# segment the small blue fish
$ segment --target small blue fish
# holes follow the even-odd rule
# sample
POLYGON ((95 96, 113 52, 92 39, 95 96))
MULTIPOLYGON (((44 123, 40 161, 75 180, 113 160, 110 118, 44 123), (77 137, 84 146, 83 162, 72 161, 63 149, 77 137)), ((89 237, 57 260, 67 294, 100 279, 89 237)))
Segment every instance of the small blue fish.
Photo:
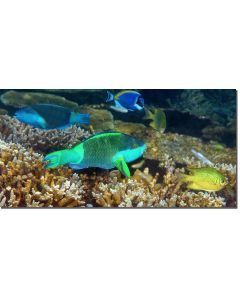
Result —
POLYGON ((76 123, 85 124, 89 124, 89 114, 82 114, 76 113, 67 108, 61 106, 50 104, 38 104, 30 106, 19 109, 15 114, 15 117, 20 121, 24 123, 28 124, 36 128, 45 129, 49 130, 50 129, 64 129, 69 127, 76 123))
POLYGON ((126 91, 122 91, 114 95, 112 93, 108 92, 108 98, 106 102, 114 101, 115 105, 109 107, 118 112, 126 113, 129 111, 139 111, 143 109, 144 107, 144 100, 141 94, 135 91, 127 90, 126 91))

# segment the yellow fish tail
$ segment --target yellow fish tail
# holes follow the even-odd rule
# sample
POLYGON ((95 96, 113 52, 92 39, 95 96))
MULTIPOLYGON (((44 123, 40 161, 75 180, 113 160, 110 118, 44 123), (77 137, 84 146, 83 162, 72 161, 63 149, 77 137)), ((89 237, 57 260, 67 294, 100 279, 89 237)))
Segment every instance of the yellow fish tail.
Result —
POLYGON ((150 110, 145 107, 145 117, 144 115, 143 119, 153 119, 153 114, 150 110))

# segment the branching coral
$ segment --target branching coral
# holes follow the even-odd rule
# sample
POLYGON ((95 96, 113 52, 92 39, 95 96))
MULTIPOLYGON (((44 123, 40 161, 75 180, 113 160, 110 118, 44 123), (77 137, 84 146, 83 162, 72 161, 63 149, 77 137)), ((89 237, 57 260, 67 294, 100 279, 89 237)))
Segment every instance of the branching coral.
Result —
POLYGON ((41 155, 36 153, 31 150, 28 151, 19 145, 15 144, 8 144, 0 140, 0 207, 66 207, 85 206, 84 196, 86 187, 77 174, 73 174, 71 170, 67 168, 61 168, 50 170, 45 170, 41 155))
POLYGON ((98 184, 94 186, 92 193, 93 198, 98 206, 109 207, 223 207, 227 204, 225 199, 220 193, 194 192, 188 191, 181 187, 179 180, 179 173, 183 170, 170 168, 164 176, 162 182, 159 182, 159 173, 155 176, 151 176, 146 168, 143 172, 137 170, 132 178, 126 178, 122 179, 116 175, 112 177, 110 176, 107 181, 98 184))
POLYGON ((185 172, 184 168, 177 168, 173 166, 166 168, 159 169, 159 173, 152 177, 147 167, 144 171, 136 170, 132 177, 128 178, 122 177, 118 170, 109 171, 103 171, 96 173, 92 172, 77 174, 67 167, 45 170, 41 155, 25 148, 17 144, 10 144, 0 141, 0 207, 90 207, 94 206, 109 207, 224 207, 229 198, 231 203, 227 206, 236 206, 236 178, 236 170, 234 166, 223 164, 214 165, 228 178, 231 187, 215 193, 188 191, 185 186, 180 183, 179 178, 180 173, 185 172))
POLYGON ((236 163, 236 149, 223 146, 223 150, 216 150, 213 146, 213 142, 204 143, 201 139, 189 136, 182 135, 173 133, 167 133, 161 134, 155 131, 147 130, 145 134, 144 140, 147 142, 148 146, 145 156, 146 158, 159 160, 164 166, 165 162, 168 166, 171 159, 174 166, 177 161, 179 163, 188 164, 194 161, 198 161, 193 155, 191 150, 193 148, 205 156, 214 163, 224 163, 226 162, 234 164, 236 163))
POLYGON ((8 116, 0 116, 0 138, 7 142, 18 143, 27 148, 30 147, 35 151, 42 153, 45 153, 62 149, 66 148, 70 148, 81 141, 89 136, 90 134, 88 131, 81 129, 75 125, 71 127, 64 130, 43 130, 35 128, 20 122, 16 119, 8 116))

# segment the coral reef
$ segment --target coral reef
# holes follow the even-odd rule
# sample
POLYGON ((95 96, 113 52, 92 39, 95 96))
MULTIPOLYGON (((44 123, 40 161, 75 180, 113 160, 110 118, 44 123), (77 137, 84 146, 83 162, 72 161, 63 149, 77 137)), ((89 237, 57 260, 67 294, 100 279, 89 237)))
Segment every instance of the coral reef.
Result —
POLYGON ((220 142, 224 142, 234 147, 236 146, 236 124, 232 123, 231 126, 225 127, 221 126, 217 126, 215 127, 211 126, 207 127, 202 130, 203 136, 203 138, 210 139, 214 139, 220 142))
POLYGON ((178 92, 180 92, 176 97, 175 101, 169 100, 168 102, 170 107, 193 114, 200 117, 204 116, 211 118, 214 124, 218 125, 222 125, 226 126, 228 122, 232 121, 236 115, 236 90, 224 90, 218 89, 214 90, 194 89, 186 89, 178 92))
POLYGON ((147 150, 144 154, 144 157, 151 160, 157 160, 161 162, 161 166, 176 165, 176 163, 185 164, 194 164, 198 165, 198 160, 193 155, 191 151, 193 148, 200 152, 214 163, 223 163, 228 162, 228 164, 236 164, 236 159, 237 155, 236 148, 229 148, 223 145, 220 151, 213 146, 217 143, 214 141, 209 141, 205 143, 199 138, 173 133, 166 133, 162 134, 150 128, 146 127, 142 124, 118 121, 114 121, 115 129, 127 134, 133 134, 137 137, 144 140, 148 144, 147 150))
POLYGON ((159 173, 154 176, 149 174, 149 171, 146 167, 142 172, 137 169, 131 178, 121 178, 119 174, 116 172, 94 186, 92 190, 92 196, 96 204, 96 205, 104 207, 193 207, 226 207, 226 201, 223 190, 217 193, 197 192, 189 191, 184 188, 182 188, 179 182, 179 175, 183 170, 179 169, 169 168, 166 172, 161 181, 159 179, 159 173))
POLYGON ((77 108, 79 109, 75 110, 80 113, 86 113, 90 114, 90 123, 96 133, 101 131, 114 129, 114 121, 113 116, 111 112, 105 109, 96 109, 94 105, 90 106, 82 105, 77 108))
POLYGON ((114 122, 114 126, 115 130, 131 135, 133 135, 137 137, 143 137, 143 136, 147 129, 146 126, 140 123, 124 122, 123 122, 119 120, 115 120, 114 122))
POLYGON ((14 144, 8 144, 0 140, 0 207, 66 207, 85 206, 84 195, 86 188, 77 174, 73 174, 71 170, 67 168, 60 168, 52 170, 45 170, 41 155, 36 153, 31 150, 28 151, 20 145, 14 144))
MULTIPOLYGON (((149 122, 141 120, 145 112, 124 114, 109 111, 104 101, 106 90, 99 90, 95 100, 96 90, 47 90, 58 94, 54 95, 48 93, 7 91, 1 97, 1 102, 12 107, 19 107, 36 103, 52 103, 66 106, 77 112, 90 114, 91 126, 81 128, 75 125, 65 130, 41 130, 22 123, 7 115, 6 109, 0 109, 0 207, 163 207, 180 207, 184 208, 193 207, 236 207, 236 165, 237 153, 234 141, 236 140, 235 104, 234 92, 195 90, 183 90, 176 92, 175 98, 164 102, 164 110, 167 116, 167 132, 161 133, 149 127, 149 122), (129 178, 123 177, 118 170, 86 169, 76 172, 65 166, 54 169, 44 169, 43 154, 62 149, 71 147, 85 139, 93 133, 111 129, 132 135, 145 141, 148 147, 142 159, 133 162, 130 166, 132 176, 129 178), (212 162, 212 166, 221 172, 228 180, 228 186, 217 192, 192 191, 187 189, 187 185, 180 180, 182 173, 188 173, 188 167, 202 167, 206 164, 191 153, 193 148, 212 162), (230 106, 225 108, 226 99, 229 99, 230 106)), ((162 102, 158 92, 152 94, 158 96, 157 105, 162 102)), ((10 114, 15 111, 10 109, 10 114)))
POLYGON ((97 172, 92 170, 85 170, 78 174, 66 167, 45 170, 42 160, 42 156, 31 149, 27 150, 18 144, 4 142, 0 140, 0 207, 110 207, 223 207, 227 206, 236 207, 236 166, 228 164, 216 164, 214 167, 223 173, 227 178, 229 183, 228 187, 218 192, 213 193, 190 191, 186 189, 186 185, 181 183, 180 178, 180 174, 186 172, 186 167, 179 167, 169 164, 162 167, 154 166, 159 171, 152 174, 148 168, 144 167, 135 171, 132 177, 128 178, 122 176, 119 171, 115 170, 109 171, 98 170, 97 172))
POLYGON ((4 109, 0 109, 0 115, 4 115, 8 114, 8 111, 4 109))
POLYGON ((0 116, 0 139, 1 139, 7 142, 18 143, 27 148, 31 147, 35 151, 46 154, 45 153, 62 149, 66 148, 70 148, 81 141, 89 136, 91 134, 87 131, 82 129, 75 125, 71 127, 64 130, 43 130, 35 128, 20 122, 16 119, 8 116, 0 116))

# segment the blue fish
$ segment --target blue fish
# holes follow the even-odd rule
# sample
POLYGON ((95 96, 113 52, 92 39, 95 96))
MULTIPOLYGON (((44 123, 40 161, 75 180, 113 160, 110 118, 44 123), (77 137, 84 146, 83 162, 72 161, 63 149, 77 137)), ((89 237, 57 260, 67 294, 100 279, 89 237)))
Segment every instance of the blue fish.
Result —
POLYGON ((69 127, 76 123, 85 124, 89 124, 89 114, 82 114, 76 113, 67 108, 58 105, 48 104, 38 104, 30 106, 24 107, 15 112, 15 116, 18 120, 22 122, 37 128, 49 130, 50 129, 64 129, 69 127))
POLYGON ((106 102, 114 101, 115 105, 109 107, 116 111, 123 112, 121 113, 126 113, 129 111, 139 111, 143 109, 144 107, 144 100, 141 94, 135 91, 127 90, 126 91, 122 91, 114 95, 112 93, 108 92, 108 98, 106 102))

